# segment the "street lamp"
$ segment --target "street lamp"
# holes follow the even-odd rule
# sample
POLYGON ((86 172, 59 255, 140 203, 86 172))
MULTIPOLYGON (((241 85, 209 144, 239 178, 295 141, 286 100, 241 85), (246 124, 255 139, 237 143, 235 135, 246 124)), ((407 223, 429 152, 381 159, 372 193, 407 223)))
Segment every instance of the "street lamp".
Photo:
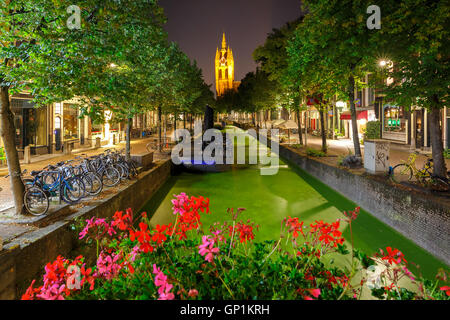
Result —
POLYGON ((387 59, 381 59, 378 63, 378 65, 382 68, 386 68, 386 67, 390 68, 392 65, 392 61, 391 61, 387 59))

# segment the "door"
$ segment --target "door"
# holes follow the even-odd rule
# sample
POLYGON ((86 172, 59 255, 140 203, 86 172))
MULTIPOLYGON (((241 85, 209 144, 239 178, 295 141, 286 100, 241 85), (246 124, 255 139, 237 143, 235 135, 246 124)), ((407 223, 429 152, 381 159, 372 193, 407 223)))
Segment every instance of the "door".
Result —
POLYGON ((447 131, 446 134, 446 148, 449 148, 450 150, 450 117, 446 118, 447 123, 446 126, 447 131))
POLYGON ((415 126, 416 134, 416 148, 422 148, 424 145, 424 128, 423 123, 424 113, 423 108, 422 110, 418 110, 414 111, 415 126))

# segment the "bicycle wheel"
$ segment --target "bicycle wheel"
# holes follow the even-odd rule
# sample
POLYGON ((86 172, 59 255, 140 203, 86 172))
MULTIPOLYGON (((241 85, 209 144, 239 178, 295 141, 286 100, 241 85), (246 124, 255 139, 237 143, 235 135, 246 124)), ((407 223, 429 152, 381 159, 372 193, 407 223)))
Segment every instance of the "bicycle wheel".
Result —
POLYGON ((89 194, 93 196, 97 195, 102 191, 103 187, 103 185, 102 180, 98 174, 91 172, 84 173, 89 176, 92 183, 92 187, 90 191, 88 191, 89 194))
POLYGON ((134 177, 138 175, 137 168, 134 161, 132 160, 131 160, 127 162, 127 164, 129 168, 129 174, 130 172, 129 176, 134 177))
POLYGON ((68 203, 70 204, 74 204, 80 201, 85 195, 85 186, 82 180, 78 177, 75 176, 63 181, 62 192, 63 200, 68 203))
POLYGON ((118 163, 114 165, 114 169, 115 167, 119 172, 121 181, 127 178, 128 176, 128 171, 126 167, 121 163, 118 163))
POLYGON ((76 175, 76 177, 82 181, 84 185, 84 193, 82 197, 86 197, 90 192, 92 188, 92 182, 89 176, 82 174, 80 175, 76 175))
POLYGON ((116 168, 109 166, 105 168, 102 173, 102 181, 103 185, 110 187, 112 187, 116 185, 120 182, 120 178, 121 178, 119 171, 116 168))
POLYGON ((45 192, 41 189, 37 187, 31 187, 25 191, 24 196, 24 204, 27 211, 28 212, 33 215, 38 216, 45 214, 48 210, 49 206, 49 201, 47 196, 45 192))
POLYGON ((405 164, 399 164, 395 166, 394 167, 391 174, 391 178, 395 183, 399 183, 411 181, 411 180, 413 176, 413 171, 411 167, 405 164))

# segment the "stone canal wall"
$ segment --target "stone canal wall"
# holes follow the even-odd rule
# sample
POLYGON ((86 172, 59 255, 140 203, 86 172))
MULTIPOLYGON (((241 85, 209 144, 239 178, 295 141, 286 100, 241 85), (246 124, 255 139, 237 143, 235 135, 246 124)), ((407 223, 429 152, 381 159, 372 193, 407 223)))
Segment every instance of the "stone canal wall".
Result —
POLYGON ((118 210, 124 210, 131 207, 135 214, 146 203, 167 180, 171 176, 172 163, 169 159, 158 164, 148 171, 141 173, 140 178, 116 193, 85 207, 77 208, 77 212, 49 225, 31 232, 26 233, 6 244, 0 254, 0 300, 20 298, 33 279, 38 279, 42 274, 44 265, 53 260, 59 255, 68 256, 77 249, 77 236, 70 226, 76 218, 80 217, 84 220, 93 216, 102 217, 110 217, 118 210))
POLYGON ((357 204, 380 220, 394 229, 450 266, 450 208, 446 201, 414 191, 398 188, 386 182, 373 179, 366 175, 356 174, 346 170, 328 165, 308 157, 303 156, 286 147, 280 145, 279 152, 281 157, 286 159, 357 204))

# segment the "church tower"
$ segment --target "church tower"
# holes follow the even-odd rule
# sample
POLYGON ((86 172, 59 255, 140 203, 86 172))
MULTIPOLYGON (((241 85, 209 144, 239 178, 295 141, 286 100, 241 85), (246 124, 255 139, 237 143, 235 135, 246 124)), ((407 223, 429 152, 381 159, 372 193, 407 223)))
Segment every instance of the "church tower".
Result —
POLYGON ((216 50, 215 65, 215 69, 216 91, 217 97, 224 95, 225 91, 233 89, 236 90, 240 83, 240 82, 234 80, 234 71, 235 71, 233 54, 231 48, 227 45, 225 37, 225 33, 223 33, 223 37, 222 42, 221 49, 217 48, 216 50))

